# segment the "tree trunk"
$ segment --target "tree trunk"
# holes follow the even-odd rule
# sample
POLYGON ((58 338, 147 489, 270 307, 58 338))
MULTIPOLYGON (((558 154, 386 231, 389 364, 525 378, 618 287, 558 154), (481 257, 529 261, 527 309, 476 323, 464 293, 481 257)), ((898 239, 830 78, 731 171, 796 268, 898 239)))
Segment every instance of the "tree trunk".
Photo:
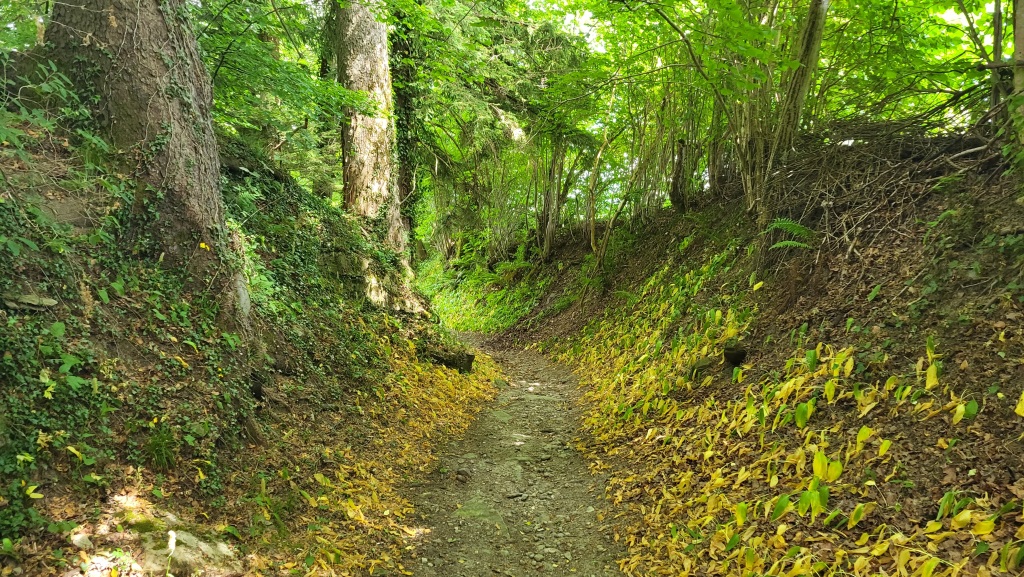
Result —
POLYGON ((416 61, 422 59, 422 51, 421 44, 415 36, 416 32, 408 21, 408 17, 402 12, 396 15, 398 24, 392 38, 392 47, 396 56, 391 62, 395 109, 396 141, 396 153, 398 165, 397 185, 397 194, 403 228, 403 235, 408 235, 413 228, 412 209, 415 203, 416 181, 416 163, 415 148, 417 129, 416 110, 419 104, 420 92, 417 86, 418 76, 416 61))
POLYGON ((566 151, 565 146, 559 138, 553 145, 551 164, 549 172, 549 176, 545 192, 543 213, 545 217, 543 224, 543 236, 541 260, 546 262, 550 259, 557 230, 560 222, 562 178, 566 151))
POLYGON ((95 98, 95 117, 140 184, 135 206, 152 208, 153 219, 136 218, 134 234, 151 236, 166 266, 187 270, 192 288, 212 291, 221 306, 221 321, 230 327, 247 333, 250 304, 245 279, 225 258, 233 250, 225 224, 225 211, 219 188, 219 157, 211 119, 212 89, 191 28, 185 0, 68 0, 56 3, 46 37, 52 48, 52 58, 80 90, 95 98))
MULTIPOLYGON (((1015 96, 1021 95, 1024 91, 1024 10, 1021 5, 1022 0, 1013 0, 1013 59, 1014 63, 1013 72, 1013 91, 1015 96)), ((1013 124, 1017 134, 1017 141, 1019 145, 1024 145, 1024 129, 1021 125, 1024 121, 1024 105, 1013 111, 1013 124)))
MULTIPOLYGON (((995 0, 993 8, 993 62, 999 64, 1003 62, 1003 32, 1001 0, 995 0)), ((990 110, 994 111, 999 107, 1002 97, 1002 88, 1000 75, 1000 71, 997 67, 992 70, 991 81, 992 85, 990 99, 990 110)), ((992 119, 992 134, 996 134, 1003 124, 998 116, 992 119)))
POLYGON ((365 92, 378 106, 377 114, 370 116, 354 110, 348 110, 343 128, 343 162, 345 207, 354 214, 371 219, 381 219, 384 229, 380 231, 386 244, 397 252, 404 254, 407 242, 400 212, 400 202, 392 179, 395 133, 391 118, 393 107, 386 24, 377 20, 371 8, 378 9, 378 4, 368 4, 370 0, 355 0, 342 4, 338 10, 336 44, 338 80, 346 89, 365 92))
MULTIPOLYGON (((805 101, 810 89, 814 73, 818 64, 829 0, 812 0, 798 42, 795 47, 795 59, 799 64, 789 75, 787 80, 783 85, 786 92, 777 115, 777 125, 761 186, 772 186, 767 183, 776 167, 783 166, 787 163, 798 134, 805 101)), ((768 197, 762 201, 757 208, 759 228, 765 229, 774 214, 781 192, 777 183, 772 189, 764 191, 768 197)))
POLYGON ((687 150, 686 142, 680 138, 675 144, 675 148, 673 156, 672 174, 670 178, 669 199, 673 209, 680 213, 684 213, 688 211, 687 187, 684 183, 684 179, 689 178, 685 170, 687 150))

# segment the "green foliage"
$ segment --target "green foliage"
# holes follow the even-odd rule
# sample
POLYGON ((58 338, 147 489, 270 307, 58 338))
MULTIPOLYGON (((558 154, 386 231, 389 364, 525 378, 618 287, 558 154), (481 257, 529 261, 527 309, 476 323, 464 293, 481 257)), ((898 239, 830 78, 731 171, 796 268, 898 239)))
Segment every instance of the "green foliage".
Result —
POLYGON ((468 271, 451 271, 444 268, 443 259, 435 257, 421 266, 417 280, 417 288, 431 299, 434 311, 439 317, 443 325, 453 330, 466 331, 496 332, 509 328, 533 309, 550 283, 550 277, 538 276, 522 259, 508 263, 501 263, 496 273, 492 273, 482 266, 477 266, 468 271), (531 271, 523 275, 518 271, 531 271))
POLYGON ((171 470, 174 466, 176 462, 176 442, 171 428, 164 423, 160 423, 151 427, 151 431, 149 437, 144 446, 144 448, 148 461, 155 470, 166 472, 171 470))
POLYGON ((791 248, 810 249, 812 248, 806 241, 814 237, 815 233, 812 229, 808 228, 793 220, 784 218, 776 218, 765 231, 765 235, 775 230, 783 231, 801 240, 796 240, 788 239, 777 242, 770 247, 770 250, 785 248, 791 248))

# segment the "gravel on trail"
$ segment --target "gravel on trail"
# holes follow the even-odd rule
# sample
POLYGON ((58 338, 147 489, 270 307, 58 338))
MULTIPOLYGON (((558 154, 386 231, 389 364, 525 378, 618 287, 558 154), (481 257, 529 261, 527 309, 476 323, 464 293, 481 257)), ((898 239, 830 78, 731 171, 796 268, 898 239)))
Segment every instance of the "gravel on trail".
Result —
POLYGON ((598 516, 606 511, 602 478, 590 475, 584 457, 569 446, 578 432, 577 379, 570 371, 531 351, 506 350, 492 353, 510 380, 495 382, 500 392, 495 401, 483 409, 462 439, 451 442, 442 452, 438 467, 425 483, 406 489, 417 511, 409 521, 425 529, 408 557, 406 568, 418 576, 462 577, 560 575, 603 577, 621 575, 615 562, 625 556, 624 548, 611 538, 611 530, 598 516))

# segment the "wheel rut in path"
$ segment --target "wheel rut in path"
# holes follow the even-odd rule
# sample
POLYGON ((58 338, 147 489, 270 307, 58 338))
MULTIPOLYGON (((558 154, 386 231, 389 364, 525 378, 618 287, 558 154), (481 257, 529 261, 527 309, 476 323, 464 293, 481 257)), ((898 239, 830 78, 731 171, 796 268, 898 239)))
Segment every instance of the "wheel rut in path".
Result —
POLYGON ((427 482, 406 491, 417 512, 411 521, 429 530, 418 543, 406 568, 418 576, 458 577, 560 575, 595 577, 621 576, 615 560, 624 557, 624 549, 610 537, 610 530, 597 518, 606 506, 602 497, 604 480, 589 474, 584 457, 568 446, 577 432, 579 414, 574 402, 578 380, 567 368, 554 364, 535 352, 514 350, 492 353, 510 379, 496 383, 500 391, 495 401, 483 409, 462 440, 453 441, 442 452, 439 465, 427 482))

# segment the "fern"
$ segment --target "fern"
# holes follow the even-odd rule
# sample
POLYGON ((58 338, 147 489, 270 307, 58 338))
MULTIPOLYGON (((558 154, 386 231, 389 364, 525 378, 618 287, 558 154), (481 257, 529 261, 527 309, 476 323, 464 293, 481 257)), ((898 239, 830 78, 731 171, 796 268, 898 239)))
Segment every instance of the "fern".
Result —
POLYGON ((814 236, 815 231, 809 228, 804 226, 793 220, 785 218, 777 218, 767 228, 766 233, 776 229, 784 231, 799 238, 808 239, 814 236))
POLYGON ((797 241, 791 240, 785 240, 778 242, 771 246, 770 250, 781 248, 797 248, 806 249, 810 250, 812 247, 805 243, 797 241))

